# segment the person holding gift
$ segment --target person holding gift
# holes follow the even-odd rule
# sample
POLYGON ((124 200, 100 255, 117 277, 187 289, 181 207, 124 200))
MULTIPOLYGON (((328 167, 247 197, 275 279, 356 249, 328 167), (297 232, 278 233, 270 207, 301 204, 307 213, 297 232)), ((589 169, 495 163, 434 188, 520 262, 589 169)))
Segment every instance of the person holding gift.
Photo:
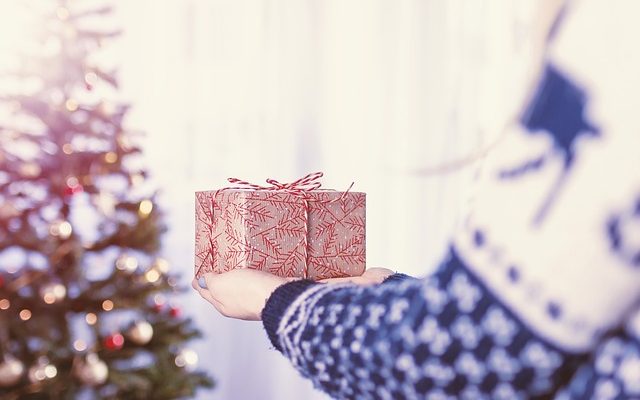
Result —
POLYGON ((550 31, 543 67, 518 121, 484 160, 473 209, 454 236, 447 256, 436 272, 419 280, 383 269, 369 269, 360 276, 316 281, 289 277, 285 278, 250 269, 239 269, 219 274, 205 273, 206 289, 194 282, 194 288, 222 314, 236 319, 261 320, 274 347, 321 390, 338 399, 397 399, 640 398, 640 166, 639 101, 617 101, 640 89, 640 59, 635 42, 640 32, 631 1, 582 0, 563 4, 550 31))

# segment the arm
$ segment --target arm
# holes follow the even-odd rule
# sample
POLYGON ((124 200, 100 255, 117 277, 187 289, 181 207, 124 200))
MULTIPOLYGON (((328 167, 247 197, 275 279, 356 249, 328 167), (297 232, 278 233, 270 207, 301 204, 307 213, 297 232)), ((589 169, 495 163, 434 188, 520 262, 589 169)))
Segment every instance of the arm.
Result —
POLYGON ((579 356, 563 353, 536 336, 495 299, 471 273, 452 250, 450 258, 434 276, 423 280, 391 278, 381 285, 361 287, 348 284, 326 285, 305 281, 296 281, 281 286, 270 296, 262 313, 264 326, 275 348, 290 360, 294 366, 318 388, 337 398, 422 398, 426 395, 446 395, 467 398, 527 398, 552 392, 567 381, 579 356))

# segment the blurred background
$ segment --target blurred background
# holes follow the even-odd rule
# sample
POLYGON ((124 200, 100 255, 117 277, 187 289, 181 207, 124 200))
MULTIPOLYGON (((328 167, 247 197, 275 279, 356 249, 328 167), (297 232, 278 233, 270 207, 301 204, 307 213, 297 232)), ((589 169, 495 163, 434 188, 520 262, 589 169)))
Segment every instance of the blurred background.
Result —
MULTIPOLYGON (((323 188, 344 189, 355 181, 354 190, 367 192, 367 263, 419 276, 432 270, 445 250, 446 240, 464 210, 474 171, 469 162, 496 139, 516 110, 531 73, 533 50, 532 30, 538 6, 536 0, 325 0, 162 0, 101 1, 73 0, 78 3, 114 5, 114 12, 104 24, 123 31, 99 51, 95 62, 118 70, 118 97, 132 105, 125 121, 127 127, 147 133, 139 143, 153 185, 161 190, 157 200, 164 211, 168 229, 159 251, 186 285, 192 278, 194 253, 194 191, 224 187, 228 176, 260 183, 271 177, 287 183, 313 171, 324 171, 323 188)), ((193 345, 201 367, 216 379, 216 388, 197 392, 202 399, 324 399, 271 347, 260 324, 224 319, 192 291, 180 296, 183 314, 193 317, 205 336, 193 345)), ((28 38, 29 22, 17 0, 0 0, 0 66, 28 38)), ((32 2, 32 9, 45 2, 32 2)))

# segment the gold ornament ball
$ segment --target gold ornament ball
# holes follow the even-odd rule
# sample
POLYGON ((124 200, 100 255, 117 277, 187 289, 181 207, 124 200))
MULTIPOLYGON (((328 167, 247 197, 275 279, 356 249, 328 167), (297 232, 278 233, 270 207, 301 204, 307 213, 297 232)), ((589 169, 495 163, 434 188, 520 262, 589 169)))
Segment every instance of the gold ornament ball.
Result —
POLYGON ((87 355, 85 359, 78 362, 75 368, 74 373, 78 380, 84 384, 92 386, 96 386, 105 383, 109 375, 109 370, 107 364, 98 357, 96 353, 92 353, 87 355))
POLYGON ((128 338, 134 343, 138 345, 145 345, 150 342, 153 336, 154 332, 152 325, 146 321, 138 321, 128 330, 127 334, 128 338))
POLYGON ((11 356, 6 356, 4 361, 0 365, 0 387, 9 387, 17 383, 21 378, 24 372, 24 366, 22 362, 15 358, 11 356))

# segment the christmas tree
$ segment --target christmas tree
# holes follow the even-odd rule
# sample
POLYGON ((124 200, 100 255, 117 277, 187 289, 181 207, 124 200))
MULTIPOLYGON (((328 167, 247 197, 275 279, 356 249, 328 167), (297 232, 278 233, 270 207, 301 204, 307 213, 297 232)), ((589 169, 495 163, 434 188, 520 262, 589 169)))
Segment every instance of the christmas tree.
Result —
POLYGON ((147 173, 141 164, 139 135, 123 127, 129 106, 118 99, 116 74, 98 63, 101 47, 119 32, 95 28, 112 18, 110 6, 87 8, 87 1, 32 2, 30 12, 43 12, 42 33, 37 49, 24 56, 22 64, 10 76, 2 75, 4 92, 0 96, 0 231, 0 399, 172 399, 192 396, 198 387, 213 385, 211 379, 194 368, 198 357, 185 343, 199 334, 191 320, 182 316, 174 302, 179 280, 169 270, 168 262, 158 256, 163 225, 156 194, 150 187, 147 173))

